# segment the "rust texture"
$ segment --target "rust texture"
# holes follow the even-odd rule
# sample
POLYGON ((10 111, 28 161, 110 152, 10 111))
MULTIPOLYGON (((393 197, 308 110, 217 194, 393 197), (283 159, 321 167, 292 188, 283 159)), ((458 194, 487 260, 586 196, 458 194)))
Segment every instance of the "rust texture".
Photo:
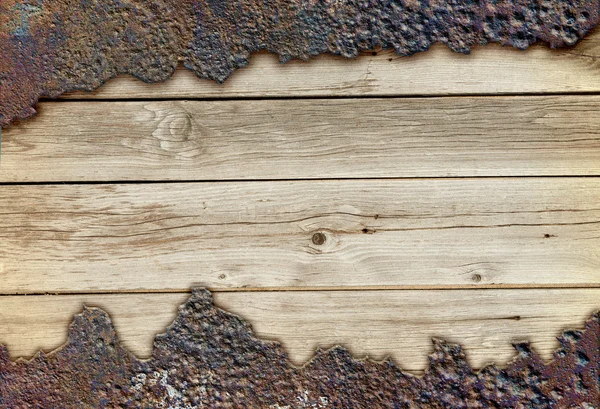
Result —
POLYGON ((182 409, 221 408, 295 409, 300 408, 380 409, 419 408, 600 408, 600 314, 593 315, 583 331, 567 331, 560 337, 561 349, 555 352, 553 361, 545 364, 527 343, 515 345, 518 356, 503 369, 492 365, 475 372, 468 363, 460 347, 436 340, 428 369, 419 377, 405 373, 391 361, 356 360, 340 346, 326 351, 319 350, 314 358, 300 369, 291 365, 280 343, 262 341, 254 336, 250 326, 238 317, 214 307, 210 293, 198 288, 181 308, 175 322, 155 340, 152 358, 141 362, 121 346, 107 314, 98 309, 87 309, 75 318, 70 328, 68 341, 61 349, 48 355, 39 354, 29 361, 10 362, 6 349, 0 346, 0 408, 159 408, 182 409))
POLYGON ((295 58, 304 59, 326 52, 353 58, 362 50, 393 48, 399 55, 409 55, 426 50, 435 42, 446 44, 454 51, 466 53, 475 45, 495 42, 523 49, 537 41, 543 41, 553 47, 573 45, 599 22, 600 0, 1 0, 0 5, 0 126, 6 126, 15 120, 28 118, 36 113, 33 107, 41 96, 56 97, 65 92, 77 90, 94 90, 107 80, 119 74, 130 74, 144 81, 152 83, 168 79, 180 63, 200 76, 222 82, 236 69, 247 65, 251 52, 265 50, 278 54, 282 62, 295 58))

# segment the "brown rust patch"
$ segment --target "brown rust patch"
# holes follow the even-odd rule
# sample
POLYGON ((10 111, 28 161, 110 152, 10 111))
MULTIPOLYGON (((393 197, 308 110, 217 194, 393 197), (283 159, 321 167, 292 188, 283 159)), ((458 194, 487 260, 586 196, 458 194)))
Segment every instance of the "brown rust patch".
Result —
POLYGON ((65 92, 95 89, 107 80, 119 74, 129 74, 149 83, 167 80, 180 63, 200 76, 222 82, 235 70, 246 65, 252 52, 264 49, 278 54, 282 63, 294 58, 306 59, 325 52, 351 58, 366 50, 393 49, 400 55, 409 55, 426 50, 434 43, 444 43, 456 52, 467 53, 475 45, 495 42, 523 49, 539 40, 555 47, 573 45, 599 22, 600 0, 452 0, 235 0, 3 0, 0 5, 0 126, 35 115, 33 106, 41 96, 56 97, 65 92))
POLYGON ((469 365, 465 355, 459 346, 435 339, 429 366, 421 378, 404 373, 391 361, 356 360, 342 347, 321 351, 303 367, 293 367, 279 343, 262 341, 254 336, 250 326, 238 317, 214 307, 211 294, 198 288, 179 310, 179 315, 167 331, 156 338, 151 359, 142 362, 122 348, 107 314, 98 309, 87 309, 76 317, 70 328, 68 342, 59 350, 48 355, 40 354, 30 361, 10 362, 6 349, 0 346, 0 408, 226 408, 345 408, 569 408, 595 408, 600 401, 599 384, 600 364, 600 314, 593 315, 583 331, 565 331, 559 339, 562 348, 555 352, 553 361, 545 364, 526 342, 514 345, 519 355, 503 369, 491 364, 476 373, 469 365))

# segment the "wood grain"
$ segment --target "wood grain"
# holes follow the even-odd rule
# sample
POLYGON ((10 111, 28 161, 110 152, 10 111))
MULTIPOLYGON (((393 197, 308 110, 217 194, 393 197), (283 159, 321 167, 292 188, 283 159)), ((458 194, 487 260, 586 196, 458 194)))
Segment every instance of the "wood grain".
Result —
MULTIPOLYGON (((534 348, 548 360, 558 344, 555 338, 563 330, 581 327, 599 305, 600 290, 473 290, 451 291, 378 291, 218 293, 214 297, 218 306, 243 317, 251 323, 256 334, 262 338, 281 341, 295 364, 300 365, 310 358, 317 347, 327 348, 339 344, 346 346, 357 356, 368 356, 380 360, 389 355, 405 369, 420 373, 426 366, 426 357, 432 350, 431 337, 462 343, 471 362, 477 369, 493 360, 502 366, 516 354, 510 343, 526 340, 532 341, 534 348)), ((101 307, 110 313, 123 345, 141 357, 149 357, 154 335, 163 331, 176 315, 176 307, 187 298, 188 294, 136 294, 112 295, 35 296, 0 296, 0 343, 6 344, 12 357, 30 357, 40 348, 47 351, 58 347, 66 341, 67 327, 74 314, 80 312, 83 304, 101 307)))
POLYGON ((0 293, 20 293, 140 290, 186 290, 194 284, 220 289, 279 287, 435 286, 600 286, 600 178, 513 178, 507 179, 431 179, 272 182, 0 186, 0 293))
POLYGON ((183 69, 164 84, 148 85, 127 76, 114 79, 94 93, 71 93, 58 102, 39 103, 39 117, 4 130, 0 182, 16 185, 0 187, 0 294, 64 293, 60 295, 0 296, 0 342, 8 346, 13 357, 33 355, 36 349, 53 350, 66 340, 67 325, 85 303, 109 311, 125 346, 142 358, 150 355, 152 338, 172 321, 190 286, 201 285, 217 290, 216 304, 249 320, 260 337, 281 340, 294 363, 301 365, 317 348, 343 344, 359 356, 392 357, 406 369, 419 374, 425 367, 433 336, 464 344, 473 366, 480 367, 491 360, 504 363, 515 355, 509 343, 527 338, 548 360, 561 330, 580 326, 600 304, 600 178, 556 176, 600 176, 600 97, 591 94, 600 92, 600 30, 572 49, 553 51, 538 45, 525 52, 493 46, 477 48, 467 57, 440 47, 407 59, 386 52, 368 53, 353 61, 327 56, 280 66, 275 56, 261 53, 223 85, 198 79, 183 69), (204 181, 206 181, 206 183, 71 185, 18 185, 27 182, 204 181))
POLYGON ((211 98, 327 96, 384 96, 417 95, 555 93, 594 92, 600 91, 600 70, 598 64, 600 53, 600 30, 597 29, 574 48, 552 50, 542 45, 535 45, 525 52, 497 45, 477 47, 467 56, 454 53, 442 46, 434 46, 430 51, 410 57, 398 57, 392 52, 366 53, 355 60, 346 60, 340 57, 320 56, 308 62, 293 61, 281 66, 276 56, 265 53, 254 55, 248 67, 238 71, 223 86, 207 80, 199 80, 193 73, 181 70, 170 80, 160 85, 149 85, 129 77, 120 77, 111 81, 94 93, 73 93, 65 98, 88 99, 95 98, 114 99, 149 98, 155 99, 176 98, 211 98))
POLYGON ((600 96, 566 96, 562 97, 534 97, 375 99, 193 102, 184 101, 144 102, 89 102, 41 104, 39 117, 6 130, 4 135, 0 182, 122 181, 141 180, 224 180, 342 178, 372 178, 481 176, 600 175, 600 96))

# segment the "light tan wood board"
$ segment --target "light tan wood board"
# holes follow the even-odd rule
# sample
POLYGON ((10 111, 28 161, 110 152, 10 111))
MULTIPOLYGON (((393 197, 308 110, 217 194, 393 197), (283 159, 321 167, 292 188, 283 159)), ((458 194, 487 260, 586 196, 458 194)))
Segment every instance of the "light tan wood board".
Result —
POLYGON ((509 97, 384 99, 221 101, 215 102, 174 101, 152 102, 73 102, 40 104, 40 117, 5 130, 4 135, 0 182, 23 182, 165 180, 219 180, 422 177, 600 175, 600 96, 555 96, 551 97, 509 97))
POLYGON ((0 187, 0 293, 28 293, 137 290, 185 290, 196 284, 214 289, 394 286, 398 287, 515 286, 600 286, 600 178, 512 178, 508 179, 442 179, 208 183, 11 186, 0 187))
POLYGON ((479 94, 566 93, 595 92, 600 91, 600 72, 598 61, 600 54, 600 29, 581 40, 575 48, 552 50, 542 45, 535 45, 525 52, 494 45, 474 48, 469 56, 457 54, 442 46, 435 46, 427 52, 408 57, 399 57, 389 50, 375 54, 367 53, 354 60, 324 55, 307 62, 293 61, 282 66, 275 55, 261 53, 253 56, 248 67, 237 72, 224 84, 199 79, 189 71, 180 70, 170 81, 160 85, 149 85, 130 77, 121 77, 112 81, 94 93, 74 93, 65 98, 86 98, 120 99, 141 98, 159 99, 180 98, 207 98, 339 96, 455 95, 479 94))
MULTIPOLYGON (((389 355, 406 370, 419 373, 427 366, 427 356, 432 350, 431 338, 435 337, 462 344, 472 365, 479 368, 491 361, 503 365, 516 355, 511 343, 529 339, 546 360, 559 346, 555 338, 566 328, 579 329, 598 307, 599 289, 566 290, 472 290, 450 291, 371 291, 224 293, 215 293, 216 305, 244 318, 253 325, 254 332, 264 340, 280 340, 295 365, 301 365, 311 358, 317 347, 327 348, 340 344, 348 348, 358 357, 368 356, 379 361, 389 355)), ((154 335, 162 332, 175 319, 177 306, 185 301, 189 294, 172 294, 75 295, 71 296, 0 296, 0 321, 3 325, 0 342, 7 346, 12 357, 31 357, 39 348, 49 351, 66 342, 67 328, 74 314, 81 312, 83 304, 101 307, 111 315, 123 345, 140 357, 150 357, 154 335)))

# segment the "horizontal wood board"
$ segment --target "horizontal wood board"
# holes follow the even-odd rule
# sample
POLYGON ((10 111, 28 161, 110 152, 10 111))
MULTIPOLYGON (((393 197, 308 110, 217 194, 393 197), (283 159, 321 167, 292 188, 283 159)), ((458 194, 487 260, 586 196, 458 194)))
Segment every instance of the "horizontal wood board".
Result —
POLYGON ((209 183, 0 186, 0 293, 19 293, 142 290, 184 290, 195 284, 215 289, 239 289, 260 287, 463 286, 503 285, 546 286, 600 286, 600 178, 513 178, 507 179, 440 179, 209 183))
POLYGON ((44 103, 39 106, 39 117, 4 131, 0 182, 51 182, 219 180, 258 180, 281 179, 439 177, 600 175, 600 96, 544 97, 468 97, 456 98, 225 101, 81 102, 44 103))
POLYGON ((314 58, 310 62, 292 61, 282 66, 275 55, 264 53, 255 54, 247 67, 236 72, 223 84, 198 79, 193 73, 182 69, 170 80, 162 84, 148 85, 131 77, 123 76, 111 81, 94 93, 77 92, 64 97, 76 99, 129 99, 134 98, 157 99, 188 98, 241 98, 351 96, 381 96, 499 94, 587 93, 600 91, 600 72, 597 61, 600 54, 600 30, 596 29, 573 48, 553 50, 540 44, 523 51, 497 45, 474 47, 470 55, 457 54, 440 45, 432 47, 429 51, 409 57, 399 57, 391 51, 364 53, 360 58, 352 60, 325 55, 314 58))
MULTIPOLYGON (((312 357, 317 347, 326 348, 339 344, 346 346, 358 357, 368 356, 379 361, 390 355, 403 369, 419 374, 427 365, 427 355, 432 352, 432 337, 463 344, 471 365, 480 368, 491 361, 503 365, 517 354, 510 343, 530 340, 546 360, 559 345, 555 338, 565 329, 583 328, 584 323, 599 306, 600 289, 560 290, 521 290, 404 291, 264 292, 215 293, 216 305, 241 316, 251 323, 256 334, 263 339, 280 340, 295 365, 302 365, 312 357)), ((185 301, 189 294, 132 294, 49 296, 0 296, 0 321, 3 327, 0 342, 6 344, 12 357, 30 357, 40 348, 47 351, 59 347, 66 339, 68 326, 74 314, 81 312, 83 304, 100 307, 110 313, 123 345, 140 357, 150 357, 154 335, 163 332, 176 316, 177 306, 185 301)))

